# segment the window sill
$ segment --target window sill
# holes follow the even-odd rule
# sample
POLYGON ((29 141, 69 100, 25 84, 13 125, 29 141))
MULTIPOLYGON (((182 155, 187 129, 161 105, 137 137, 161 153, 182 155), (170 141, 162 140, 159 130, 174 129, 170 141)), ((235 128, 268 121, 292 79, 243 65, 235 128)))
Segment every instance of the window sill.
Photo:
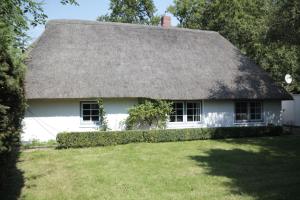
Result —
POLYGON ((186 122, 188 121, 185 121, 181 122, 167 122, 170 124, 202 124, 202 121, 198 121, 190 122, 192 121, 186 122))
POLYGON ((99 124, 91 123, 81 123, 79 127, 82 128, 97 128, 101 126, 99 124))
POLYGON ((258 124, 262 125, 266 123, 263 121, 242 121, 240 122, 234 122, 234 125, 249 125, 258 124))

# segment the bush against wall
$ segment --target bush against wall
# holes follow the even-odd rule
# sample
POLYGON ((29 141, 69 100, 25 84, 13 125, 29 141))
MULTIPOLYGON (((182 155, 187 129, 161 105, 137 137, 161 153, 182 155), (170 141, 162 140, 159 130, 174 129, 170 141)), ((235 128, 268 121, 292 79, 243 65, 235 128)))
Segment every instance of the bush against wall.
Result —
POLYGON ((106 116, 106 113, 104 109, 103 99, 99 98, 101 99, 98 99, 97 104, 98 102, 99 112, 99 116, 100 126, 101 124, 100 129, 102 131, 106 131, 110 128, 108 128, 108 124, 106 116))
POLYGON ((75 148, 84 147, 107 146, 112 145, 133 143, 144 142, 154 143, 163 142, 186 141, 196 140, 211 139, 235 138, 248 137, 269 136, 273 136, 283 134, 283 128, 278 126, 268 126, 266 127, 235 127, 213 128, 178 129, 156 130, 142 130, 130 131, 108 132, 83 132, 59 133, 56 138, 59 148, 75 148))
POLYGON ((127 131, 128 130, 139 129, 156 129, 158 128, 163 129, 166 127, 166 123, 170 114, 172 110, 172 103, 170 102, 165 101, 161 100, 145 100, 145 101, 137 105, 136 105, 128 111, 129 115, 125 122, 127 131))

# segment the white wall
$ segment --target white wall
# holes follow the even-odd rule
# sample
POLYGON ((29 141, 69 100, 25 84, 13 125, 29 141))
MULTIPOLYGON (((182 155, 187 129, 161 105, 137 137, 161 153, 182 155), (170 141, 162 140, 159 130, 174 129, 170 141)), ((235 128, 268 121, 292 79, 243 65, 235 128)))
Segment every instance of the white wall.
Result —
MULTIPOLYGON (((55 139, 58 132, 69 131, 88 131, 97 130, 97 125, 82 125, 80 117, 80 100, 28 100, 29 107, 23 121, 23 127, 22 141, 28 141, 34 139, 38 139, 44 141, 52 139, 55 139)), ((270 123, 278 125, 281 125, 281 101, 264 101, 264 123, 240 124, 235 124, 234 119, 234 101, 209 101, 205 100, 202 105, 202 122, 197 122, 173 123, 169 122, 166 128, 185 128, 208 127, 220 127, 260 125, 266 125, 270 123)), ((124 127, 124 122, 128 115, 127 113, 129 108, 138 103, 138 99, 104 99, 104 107, 107 114, 108 125, 111 130, 122 130, 124 127)))
MULTIPOLYGON (((28 103, 29 106, 26 112, 25 117, 23 121, 23 128, 22 141, 28 141, 34 139, 38 139, 42 141, 46 141, 51 139, 55 139, 58 132, 69 131, 90 131, 97 130, 98 126, 96 125, 85 125, 81 123, 80 114, 80 100, 29 100, 28 103)), ((137 99, 105 99, 104 104, 105 110, 107 114, 108 125, 110 129, 115 130, 120 130, 124 127, 123 122, 127 117, 128 108, 132 107, 133 105, 137 103, 137 99)))
POLYGON ((283 113, 282 115, 283 119, 283 124, 288 125, 300 126, 300 94, 294 94, 292 95, 294 99, 295 100, 289 101, 282 101, 282 105, 283 113))
POLYGON ((263 126, 268 124, 281 125, 281 101, 263 101, 263 109, 264 110, 263 117, 264 118, 263 122, 257 123, 250 123, 236 124, 234 120, 235 114, 234 101, 224 100, 225 101, 217 100, 219 101, 204 100, 202 104, 202 116, 201 122, 169 122, 166 127, 170 129, 179 128, 184 128, 217 127, 221 127, 244 126, 263 126))

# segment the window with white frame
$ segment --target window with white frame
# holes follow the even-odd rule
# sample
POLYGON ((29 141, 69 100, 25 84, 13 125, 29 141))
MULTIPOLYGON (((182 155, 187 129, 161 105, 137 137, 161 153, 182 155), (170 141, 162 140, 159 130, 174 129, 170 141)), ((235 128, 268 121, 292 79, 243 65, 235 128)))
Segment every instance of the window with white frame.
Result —
POLYGON ((172 106, 173 106, 173 107, 170 117, 170 122, 183 122, 184 108, 184 103, 182 102, 174 102, 172 106))
POLYGON ((97 103, 98 102, 91 101, 89 102, 81 102, 81 118, 83 123, 95 123, 99 122, 99 107, 97 103))
POLYGON ((173 108, 170 117, 170 122, 200 122, 201 120, 202 106, 201 101, 196 102, 192 102, 186 101, 188 102, 173 102, 173 108))
POLYGON ((199 102, 188 102, 186 103, 187 107, 186 105, 187 111, 187 121, 190 122, 194 122, 199 121, 201 120, 200 116, 201 118, 201 103, 199 102))
POLYGON ((235 103, 235 121, 238 122, 254 122, 263 121, 262 113, 263 111, 263 105, 261 101, 240 101, 235 103))

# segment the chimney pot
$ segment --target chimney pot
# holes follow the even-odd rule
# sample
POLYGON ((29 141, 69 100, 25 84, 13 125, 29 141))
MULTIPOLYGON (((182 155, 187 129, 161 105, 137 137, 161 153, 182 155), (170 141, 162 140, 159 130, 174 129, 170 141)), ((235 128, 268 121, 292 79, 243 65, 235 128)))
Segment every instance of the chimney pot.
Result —
POLYGON ((169 16, 162 16, 161 21, 161 26, 165 28, 169 28, 171 25, 171 17, 169 16))

